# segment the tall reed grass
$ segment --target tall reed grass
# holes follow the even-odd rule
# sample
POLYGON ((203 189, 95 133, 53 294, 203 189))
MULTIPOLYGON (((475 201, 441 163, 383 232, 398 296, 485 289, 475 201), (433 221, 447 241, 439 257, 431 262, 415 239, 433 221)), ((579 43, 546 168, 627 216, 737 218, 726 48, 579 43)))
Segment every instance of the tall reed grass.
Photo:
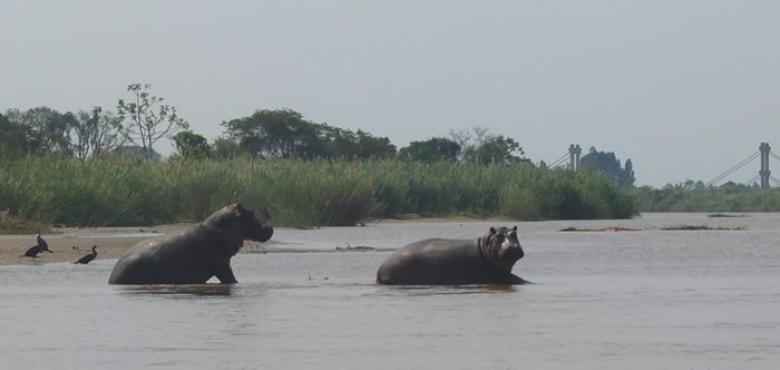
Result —
POLYGON ((655 189, 646 187, 634 189, 630 192, 636 200, 638 208, 643 212, 780 212, 780 189, 776 188, 763 189, 750 187, 723 186, 719 188, 689 189, 678 187, 670 187, 662 189, 655 189))
POLYGON ((607 179, 593 174, 541 169, 526 165, 494 165, 490 166, 394 161, 340 161, 260 160, 242 159, 190 161, 173 159, 157 162, 122 159, 96 159, 83 162, 55 157, 0 160, 0 207, 19 217, 55 224, 79 226, 110 225, 141 225, 200 220, 222 205, 238 201, 254 209, 267 209, 272 215, 274 224, 303 226, 334 225, 352 225, 371 218, 393 218, 403 214, 501 216, 525 220, 593 218, 628 218, 637 212, 630 196, 607 179))

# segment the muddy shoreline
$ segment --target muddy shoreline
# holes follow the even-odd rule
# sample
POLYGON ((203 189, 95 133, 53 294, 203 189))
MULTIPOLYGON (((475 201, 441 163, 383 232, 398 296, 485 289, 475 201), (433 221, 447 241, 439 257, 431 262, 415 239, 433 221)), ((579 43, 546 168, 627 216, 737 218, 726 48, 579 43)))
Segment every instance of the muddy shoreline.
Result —
MULTIPOLYGON (((31 265, 38 264, 72 262, 89 253, 92 246, 97 244, 98 254, 97 259, 115 259, 120 257, 129 249, 139 242, 148 239, 161 238, 168 234, 174 234, 184 230, 194 224, 174 224, 144 227, 111 227, 89 228, 65 228, 57 229, 52 233, 43 235, 53 253, 41 253, 38 258, 34 259, 24 256, 25 251, 36 244, 36 234, 16 234, 0 235, 0 265, 31 265)), ((248 253, 331 253, 335 252, 344 253, 354 252, 389 251, 393 249, 361 245, 351 246, 337 246, 332 249, 313 249, 299 246, 291 247, 283 242, 272 240, 266 243, 247 242, 241 252, 248 253)), ((377 222, 386 223, 445 222, 477 220, 457 217, 452 219, 442 218, 435 218, 404 220, 383 220, 377 222)))
POLYGON ((128 249, 142 240, 161 237, 167 233, 173 233, 190 225, 184 224, 145 227, 115 227, 93 228, 65 228, 57 229, 52 233, 43 235, 53 253, 42 253, 34 260, 29 257, 24 257, 25 250, 36 244, 36 234, 22 234, 0 235, 0 265, 27 265, 58 262, 72 262, 89 253, 92 246, 97 244, 98 254, 97 259, 107 259, 118 258, 128 249))

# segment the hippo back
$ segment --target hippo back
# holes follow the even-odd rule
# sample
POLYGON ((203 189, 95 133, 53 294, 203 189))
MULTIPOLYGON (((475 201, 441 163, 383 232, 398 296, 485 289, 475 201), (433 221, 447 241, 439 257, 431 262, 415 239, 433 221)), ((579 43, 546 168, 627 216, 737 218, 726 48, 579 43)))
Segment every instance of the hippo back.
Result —
POLYGON ((377 282, 381 284, 409 284, 452 285, 490 283, 495 281, 493 269, 484 263, 476 240, 427 239, 413 243, 397 250, 387 258, 379 268, 377 275, 377 282))
POLYGON ((157 283, 180 284, 186 283, 193 284, 205 283, 213 274, 213 270, 218 266, 228 263, 231 256, 232 248, 214 248, 228 244, 224 234, 216 229, 200 225, 196 225, 178 234, 172 235, 159 239, 143 241, 134 246, 127 254, 118 260, 109 279, 109 284, 152 284, 157 283))

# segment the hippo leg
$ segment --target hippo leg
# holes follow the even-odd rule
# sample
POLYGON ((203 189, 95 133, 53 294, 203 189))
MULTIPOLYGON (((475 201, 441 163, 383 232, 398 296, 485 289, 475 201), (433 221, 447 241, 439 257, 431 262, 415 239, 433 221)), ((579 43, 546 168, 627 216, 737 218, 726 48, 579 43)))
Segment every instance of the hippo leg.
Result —
POLYGON ((235 277, 231 267, 228 265, 221 269, 215 274, 218 279, 219 279, 221 283, 226 284, 233 284, 238 283, 235 277))

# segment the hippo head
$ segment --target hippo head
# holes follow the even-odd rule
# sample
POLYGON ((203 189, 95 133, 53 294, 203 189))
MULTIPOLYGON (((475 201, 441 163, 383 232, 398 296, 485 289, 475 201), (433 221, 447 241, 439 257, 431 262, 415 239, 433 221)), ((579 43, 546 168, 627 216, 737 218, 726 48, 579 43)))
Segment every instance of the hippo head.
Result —
POLYGON ((504 227, 497 228, 491 227, 489 233, 480 239, 480 247, 484 257, 494 266, 498 269, 510 273, 515 262, 524 256, 524 252, 518 240, 517 229, 516 226, 511 229, 504 227))
POLYGON ((263 211, 263 216, 257 216, 254 212, 243 207, 239 202, 222 208, 207 218, 203 223, 205 225, 216 227, 224 230, 242 241, 249 240, 264 242, 270 239, 273 234, 273 228, 268 222, 269 216, 267 211, 263 211))

